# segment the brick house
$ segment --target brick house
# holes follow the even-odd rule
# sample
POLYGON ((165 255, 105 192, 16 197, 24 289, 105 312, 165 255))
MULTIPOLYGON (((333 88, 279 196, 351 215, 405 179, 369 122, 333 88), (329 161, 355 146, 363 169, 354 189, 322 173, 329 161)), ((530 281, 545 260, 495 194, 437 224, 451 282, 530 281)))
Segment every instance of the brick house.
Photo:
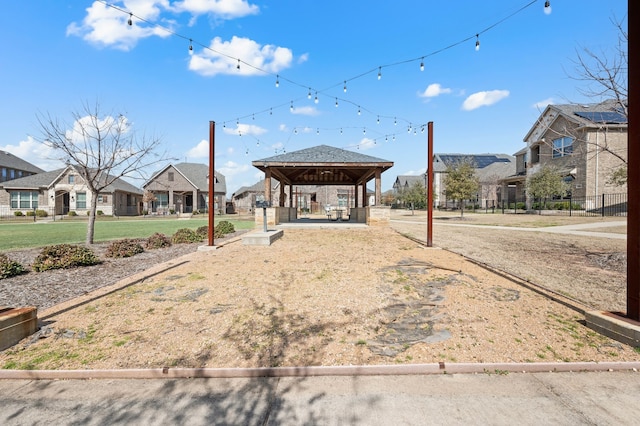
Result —
MULTIPOLYGON (((144 190, 153 195, 154 199, 146 202, 145 208, 149 213, 164 214, 173 212, 181 214, 185 213, 190 214, 197 210, 204 211, 208 209, 209 191, 209 165, 194 163, 180 163, 178 164, 170 164, 156 172, 143 186, 144 190)), ((215 172, 216 180, 214 186, 214 205, 217 213, 222 214, 226 211, 226 183, 225 178, 222 174, 215 172)))
MULTIPOLYGON (((91 193, 86 186, 82 170, 70 164, 64 168, 48 172, 44 172, 5 182, 0 183, 0 215, 12 215, 18 211, 25 213, 30 210, 38 209, 46 211, 48 215, 67 215, 71 210, 80 215, 86 215, 91 205, 91 193)), ((106 215, 128 216, 141 214, 142 190, 118 177, 98 194, 97 210, 106 215)))
POLYGON ((35 174, 44 172, 45 171, 32 164, 8 152, 0 150, 0 183, 19 178, 26 177, 35 174))
POLYGON ((524 138, 527 147, 516 153, 516 173, 503 180, 503 186, 514 186, 517 199, 524 199, 526 180, 546 165, 551 165, 562 174, 569 185, 572 197, 580 198, 605 194, 626 193, 626 185, 618 186, 610 182, 612 173, 625 165, 627 158, 627 115, 617 108, 617 103, 610 101, 587 105, 548 105, 524 138))

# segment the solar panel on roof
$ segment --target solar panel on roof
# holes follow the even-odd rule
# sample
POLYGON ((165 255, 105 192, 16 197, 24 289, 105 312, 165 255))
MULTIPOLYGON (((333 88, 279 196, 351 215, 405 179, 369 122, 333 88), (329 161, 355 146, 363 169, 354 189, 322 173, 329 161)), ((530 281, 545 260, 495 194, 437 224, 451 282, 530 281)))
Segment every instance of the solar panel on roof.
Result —
POLYGON ((582 112, 575 112, 574 114, 582 118, 586 119, 595 123, 614 124, 624 124, 628 122, 627 117, 619 112, 611 111, 586 111, 582 112))

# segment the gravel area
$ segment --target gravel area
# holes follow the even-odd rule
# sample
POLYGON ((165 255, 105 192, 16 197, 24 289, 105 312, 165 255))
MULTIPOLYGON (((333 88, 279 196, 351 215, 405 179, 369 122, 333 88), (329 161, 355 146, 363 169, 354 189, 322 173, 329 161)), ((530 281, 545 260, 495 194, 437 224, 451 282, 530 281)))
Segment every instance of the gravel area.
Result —
MULTIPOLYGON (((283 237, 269 247, 230 243, 215 251, 194 251, 166 264, 159 264, 117 283, 40 311, 41 331, 0 354, 0 368, 47 369, 182 367, 245 367, 460 362, 640 361, 640 352, 584 328, 582 314, 446 250, 424 248, 387 226, 352 229, 286 229, 283 237)), ((558 252, 548 250, 541 240, 527 242, 527 255, 517 258, 514 246, 504 244, 505 238, 518 241, 517 233, 480 235, 479 240, 457 236, 441 227, 436 233, 436 241, 474 249, 478 255, 502 246, 508 251, 497 252, 495 258, 532 259, 532 249, 558 257, 558 252)), ((556 264, 539 263, 536 268, 573 271, 574 288, 593 285, 575 270, 570 256, 556 264)), ((524 238, 549 238, 548 234, 528 232, 524 238)), ((612 272, 595 265, 593 275, 612 272)), ((83 277, 98 275, 100 269, 94 269, 83 277)))

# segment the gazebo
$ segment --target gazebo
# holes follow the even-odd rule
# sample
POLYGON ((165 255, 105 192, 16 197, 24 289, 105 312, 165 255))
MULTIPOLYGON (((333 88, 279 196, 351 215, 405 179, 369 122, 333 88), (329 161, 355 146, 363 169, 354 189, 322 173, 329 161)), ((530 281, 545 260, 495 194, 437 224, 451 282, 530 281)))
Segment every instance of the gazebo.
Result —
POLYGON ((297 210, 293 203, 293 190, 294 186, 315 185, 348 185, 354 187, 355 201, 355 208, 351 209, 351 219, 360 222, 365 222, 369 224, 382 220, 389 215, 388 210, 379 205, 382 196, 381 183, 381 174, 393 166, 393 162, 351 151, 324 145, 314 147, 253 161, 252 165, 265 173, 265 200, 272 210, 271 215, 275 223, 290 222, 297 219, 297 210), (280 182, 279 206, 272 206, 271 181, 272 177, 280 182), (375 179, 375 200, 374 205, 369 205, 369 201, 366 196, 367 183, 375 179), (284 197, 286 188, 289 192, 288 197, 284 197), (375 212, 371 208, 383 210, 375 212), (285 199, 289 201, 285 206, 285 199))

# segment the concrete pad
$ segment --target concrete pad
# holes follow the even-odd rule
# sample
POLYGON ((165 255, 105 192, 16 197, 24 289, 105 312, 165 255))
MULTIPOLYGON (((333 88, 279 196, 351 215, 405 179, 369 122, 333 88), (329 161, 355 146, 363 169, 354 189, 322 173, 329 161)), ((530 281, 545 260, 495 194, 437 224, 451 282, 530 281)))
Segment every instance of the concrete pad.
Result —
POLYGON ((640 347, 640 322, 629 319, 619 314, 602 311, 585 311, 586 326, 599 333, 625 344, 635 347, 640 347))
POLYGON ((243 245, 250 245, 269 246, 276 240, 283 236, 284 231, 280 229, 281 230, 269 230, 266 232, 253 232, 242 236, 243 245))
POLYGON ((203 246, 198 246, 197 251, 201 252, 212 251, 213 251, 219 248, 219 247, 215 245, 211 246, 207 245, 201 245, 203 246))

